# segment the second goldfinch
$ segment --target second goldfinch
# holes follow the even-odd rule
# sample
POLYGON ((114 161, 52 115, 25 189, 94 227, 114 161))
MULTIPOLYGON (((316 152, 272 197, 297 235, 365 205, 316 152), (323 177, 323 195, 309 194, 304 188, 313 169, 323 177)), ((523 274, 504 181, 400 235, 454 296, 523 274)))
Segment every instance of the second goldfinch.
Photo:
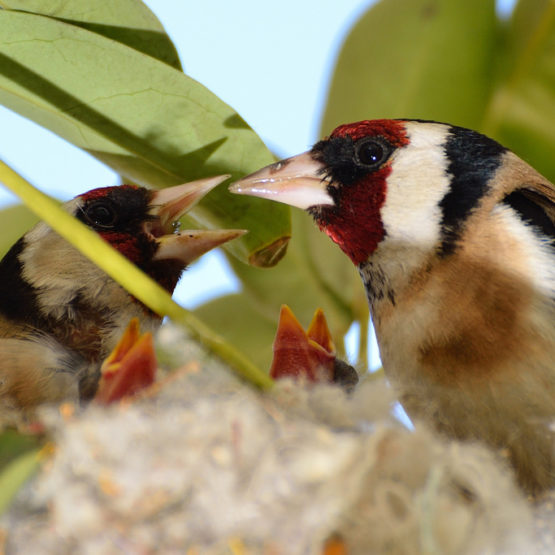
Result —
POLYGON ((549 181, 511 151, 481 133, 447 124, 412 120, 368 120, 340 126, 306 153, 274 164, 241 180, 231 188, 235 192, 268 198, 305 209, 357 267, 364 283, 386 373, 398 391, 402 402, 411 416, 423 419, 451 437, 484 441, 509 456, 522 486, 533 494, 555 486, 555 189, 549 181))

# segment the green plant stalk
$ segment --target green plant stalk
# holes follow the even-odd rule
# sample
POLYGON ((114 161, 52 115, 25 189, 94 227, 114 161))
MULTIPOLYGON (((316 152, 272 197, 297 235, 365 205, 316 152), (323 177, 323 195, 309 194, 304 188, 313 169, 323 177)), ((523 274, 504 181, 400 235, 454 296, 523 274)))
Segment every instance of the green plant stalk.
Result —
POLYGON ((369 328, 369 312, 359 314, 358 320, 360 327, 359 337, 358 354, 357 367, 366 369, 368 368, 369 360, 368 338, 369 328))
POLYGON ((167 291, 99 237, 96 233, 58 206, 55 201, 34 187, 7 165, 0 159, 0 181, 13 192, 36 214, 58 233, 123 287, 132 295, 161 317, 167 316, 175 323, 184 327, 192 337, 226 362, 242 377, 263 390, 272 387, 273 380, 253 364, 233 346, 212 330, 190 312, 174 302, 167 291))

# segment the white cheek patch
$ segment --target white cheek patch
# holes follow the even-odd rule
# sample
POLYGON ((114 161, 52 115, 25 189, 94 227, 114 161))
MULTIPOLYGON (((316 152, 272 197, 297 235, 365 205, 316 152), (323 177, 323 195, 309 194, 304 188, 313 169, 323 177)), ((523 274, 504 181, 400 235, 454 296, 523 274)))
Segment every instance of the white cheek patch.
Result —
MULTIPOLYGON (((23 276, 29 283, 38 288, 59 285, 73 285, 75 277, 73 267, 82 257, 70 256, 75 253, 73 247, 62 238, 44 222, 40 222, 25 235, 26 249, 19 255, 23 266, 23 276)), ((72 214, 76 213, 79 204, 76 198, 61 206, 64 210, 72 214)))
POLYGON ((28 244, 33 244, 39 241, 47 235, 52 232, 51 228, 44 222, 40 222, 34 226, 25 236, 28 244))
POLYGON ((450 188, 450 177, 447 173, 448 161, 443 150, 448 134, 448 127, 443 124, 407 122, 406 127, 411 146, 397 150, 393 160, 393 170, 387 179, 386 199, 381 211, 381 217, 387 234, 381 245, 398 247, 413 246, 421 250, 433 249, 440 241, 440 224, 442 215, 439 204, 450 188))
MULTIPOLYGON (((86 289, 93 296, 98 295, 106 286, 109 280, 106 274, 97 267, 54 231, 45 222, 41 222, 25 235, 26 247, 20 255, 20 259, 23 265, 23 278, 34 287, 38 289, 37 298, 40 307, 47 313, 59 318, 68 311, 67 305, 75 296, 77 291, 86 289), (83 281, 83 276, 87 276, 86 284, 83 281)), ((79 200, 75 199, 63 205, 64 210, 74 214, 79 206, 79 200)))
POLYGON ((512 237, 520 248, 504 259, 509 268, 519 274, 524 282, 532 282, 534 288, 547 297, 555 297, 555 267, 553 263, 553 248, 549 243, 549 239, 540 237, 530 224, 523 222, 521 216, 512 208, 502 203, 495 206, 492 212, 492 216, 495 222, 500 222, 503 236, 508 240, 512 237), (533 273, 529 270, 533 268, 533 273))

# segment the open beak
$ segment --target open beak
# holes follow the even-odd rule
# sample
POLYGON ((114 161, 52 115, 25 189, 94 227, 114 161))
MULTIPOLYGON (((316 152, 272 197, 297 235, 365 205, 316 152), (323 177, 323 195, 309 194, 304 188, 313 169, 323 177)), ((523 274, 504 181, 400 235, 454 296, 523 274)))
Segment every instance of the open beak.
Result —
POLYGON ((277 162, 243 178, 229 187, 230 192, 254 196, 273 200, 303 209, 320 205, 334 205, 333 198, 326 192, 330 181, 325 177, 323 164, 313 159, 309 152, 277 162))
POLYGON ((355 369, 347 363, 336 357, 336 350, 322 309, 317 309, 306 333, 291 310, 287 305, 282 305, 279 322, 273 346, 274 355, 270 372, 270 376, 275 379, 287 377, 304 379, 309 382, 332 382, 338 384, 348 392, 352 391, 358 382, 358 375, 355 369))
POLYGON ((173 259, 181 261, 186 266, 206 252, 244 234, 246 230, 190 230, 176 231, 176 222, 212 189, 230 177, 229 175, 221 175, 155 191, 150 202, 149 215, 153 218, 145 223, 146 231, 152 235, 158 244, 158 248, 154 256, 154 260, 164 260, 173 259))
POLYGON ((286 304, 281 307, 279 322, 273 347, 274 355, 269 375, 276 380, 285 377, 302 377, 311 382, 326 381, 331 382, 333 378, 333 372, 335 356, 335 350, 322 311, 317 311, 307 333, 303 328, 291 310, 286 304))
POLYGON ((119 400, 125 397, 129 397, 150 386, 154 382, 157 364, 153 340, 151 333, 140 334, 138 318, 133 318, 114 349, 102 364, 100 381, 94 400, 98 403, 106 405, 119 400))

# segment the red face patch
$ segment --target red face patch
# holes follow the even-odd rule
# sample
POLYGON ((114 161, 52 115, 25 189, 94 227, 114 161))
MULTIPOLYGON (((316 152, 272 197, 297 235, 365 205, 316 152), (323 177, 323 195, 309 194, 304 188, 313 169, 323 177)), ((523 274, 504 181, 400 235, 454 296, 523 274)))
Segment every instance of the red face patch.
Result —
POLYGON ((354 141, 367 137, 376 136, 381 136, 390 143, 393 147, 400 147, 408 145, 409 141, 406 133, 406 129, 403 121, 397 120, 380 119, 378 120, 365 120, 339 126, 331 133, 330 137, 349 137, 354 141))
POLYGON ((81 199, 86 202, 92 200, 102 198, 108 196, 117 190, 126 191, 137 190, 141 187, 134 185, 129 185, 125 184, 118 186, 113 186, 96 188, 79 195, 81 199))
POLYGON ((365 262, 385 236, 385 232, 379 211, 385 202, 386 190, 386 179, 392 169, 388 166, 352 185, 346 190, 341 191, 338 197, 339 205, 335 207, 323 207, 322 218, 317 218, 318 225, 351 259, 355 266, 365 262))
MULTIPOLYGON (((152 254, 150 253, 145 253, 147 242, 145 241, 141 241, 139 235, 133 235, 129 233, 113 231, 108 231, 104 232, 99 232, 99 235, 112 246, 132 262, 141 267, 145 261, 149 259, 152 254)), ((152 247, 152 251, 154 251, 154 247, 152 247)))
POLYGON ((328 191, 335 201, 335 206, 322 206, 312 211, 319 227, 329 235, 351 259, 357 265, 365 262, 376 249, 385 236, 385 231, 381 217, 380 211, 385 201, 387 189, 387 178, 391 172, 390 156, 397 149, 409 144, 404 122, 393 120, 372 120, 343 125, 335 129, 329 138, 315 145, 313 150, 315 158, 326 165, 326 173, 331 179, 332 183, 328 191), (376 161, 360 150, 364 147, 371 148, 372 153, 376 153, 376 161))

